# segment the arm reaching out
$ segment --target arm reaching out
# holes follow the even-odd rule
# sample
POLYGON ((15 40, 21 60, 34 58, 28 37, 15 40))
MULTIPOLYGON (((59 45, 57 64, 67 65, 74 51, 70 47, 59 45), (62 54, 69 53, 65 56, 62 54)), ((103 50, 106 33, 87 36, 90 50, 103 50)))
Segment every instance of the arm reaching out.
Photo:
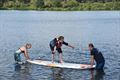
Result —
POLYGON ((68 46, 74 49, 76 47, 73 46, 68 44, 68 46))
POLYGON ((74 49, 75 47, 67 43, 68 42, 63 42, 63 44, 70 47, 74 49))

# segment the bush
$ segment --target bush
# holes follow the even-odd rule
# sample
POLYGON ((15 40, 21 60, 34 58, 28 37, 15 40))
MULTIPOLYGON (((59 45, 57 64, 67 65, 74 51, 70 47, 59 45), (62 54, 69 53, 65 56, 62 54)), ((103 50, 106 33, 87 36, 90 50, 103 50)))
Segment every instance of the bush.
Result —
POLYGON ((120 10, 120 2, 114 2, 113 5, 113 10, 120 10))
POLYGON ((6 8, 11 8, 15 6, 14 2, 13 1, 9 1, 7 2, 2 6, 6 8))
POLYGON ((91 7, 91 10, 105 10, 105 8, 104 3, 100 3, 96 2, 98 3, 93 3, 91 7))
POLYGON ((62 3, 62 5, 65 5, 62 7, 75 7, 79 5, 79 3, 75 0, 67 0, 67 1, 62 3))
POLYGON ((113 10, 114 6, 113 3, 110 2, 108 3, 103 4, 105 5, 105 10, 113 10))

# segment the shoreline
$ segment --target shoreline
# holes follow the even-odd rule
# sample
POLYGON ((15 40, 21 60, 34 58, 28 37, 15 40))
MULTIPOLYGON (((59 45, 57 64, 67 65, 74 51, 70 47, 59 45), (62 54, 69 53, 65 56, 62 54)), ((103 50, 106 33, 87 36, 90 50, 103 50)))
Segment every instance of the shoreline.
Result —
POLYGON ((30 7, 32 6, 23 6, 17 7, 14 5, 10 7, 9 6, 5 7, 4 6, 0 7, 0 10, 24 10, 22 11, 26 10, 25 11, 29 10, 42 11, 118 11, 116 10, 120 11, 120 2, 114 2, 116 3, 110 2, 101 3, 99 2, 96 2, 92 3, 79 3, 79 5, 78 6, 74 6, 62 7, 55 7, 51 6, 51 7, 42 6, 38 7, 34 6, 30 7))
POLYGON ((120 10, 52 10, 48 9, 44 10, 38 9, 0 9, 0 11, 4 10, 8 11, 6 10, 10 11, 8 10, 13 11, 11 10, 18 11, 60 11, 58 12, 66 11, 67 12, 74 11, 78 12, 76 11, 120 11, 120 10))
POLYGON ((37 11, 48 12, 46 11, 51 12, 97 12, 95 11, 101 12, 105 12, 103 11, 107 12, 116 11, 114 12, 119 12, 120 10, 83 10, 85 11, 81 10, 83 11, 78 11, 74 10, 70 11, 66 10, 67 11, 61 11, 49 10, 25 10, 13 9, 2 9, 4 10, 0 10, 1 11, 37 11))
POLYGON ((97 12, 95 11, 100 12, 114 12, 112 11, 116 12, 120 12, 120 10, 86 10, 82 11, 84 10, 78 11, 74 11, 76 10, 70 11, 66 10, 68 11, 61 11, 49 10, 25 10, 13 9, 2 9, 4 10, 0 10, 1 11, 34 11, 38 12, 36 11, 41 12, 97 12))

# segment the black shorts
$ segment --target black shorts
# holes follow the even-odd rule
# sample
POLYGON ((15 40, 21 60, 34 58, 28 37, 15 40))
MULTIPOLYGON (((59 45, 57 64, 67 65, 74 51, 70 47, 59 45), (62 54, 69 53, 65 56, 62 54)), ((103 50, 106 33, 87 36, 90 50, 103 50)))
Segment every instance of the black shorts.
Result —
POLYGON ((59 52, 57 53, 62 53, 62 49, 61 48, 57 48, 55 49, 59 52))
MULTIPOLYGON (((61 48, 57 48, 55 49, 59 52, 57 53, 62 53, 62 49, 61 48)), ((50 44, 49 46, 50 46, 51 51, 54 51, 54 47, 50 44)))

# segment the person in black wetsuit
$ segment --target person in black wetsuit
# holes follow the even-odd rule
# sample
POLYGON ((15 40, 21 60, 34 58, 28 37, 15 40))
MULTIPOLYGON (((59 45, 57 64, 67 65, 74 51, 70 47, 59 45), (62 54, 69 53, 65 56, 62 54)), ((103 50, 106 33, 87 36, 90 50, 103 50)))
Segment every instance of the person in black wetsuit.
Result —
POLYGON ((100 51, 99 52, 97 48, 94 48, 94 46, 91 42, 89 45, 89 48, 91 56, 91 67, 92 67, 94 63, 94 59, 96 62, 96 70, 103 70, 105 62, 105 61, 104 57, 100 51))
POLYGON ((54 63, 54 52, 55 54, 54 50, 56 49, 57 51, 60 55, 60 63, 62 63, 63 62, 62 57, 62 48, 61 50, 62 44, 63 44, 70 47, 74 49, 74 46, 71 45, 64 41, 64 37, 62 36, 57 37, 59 38, 55 38, 51 41, 50 42, 49 46, 50 44, 50 48, 52 52, 52 63, 54 63))

